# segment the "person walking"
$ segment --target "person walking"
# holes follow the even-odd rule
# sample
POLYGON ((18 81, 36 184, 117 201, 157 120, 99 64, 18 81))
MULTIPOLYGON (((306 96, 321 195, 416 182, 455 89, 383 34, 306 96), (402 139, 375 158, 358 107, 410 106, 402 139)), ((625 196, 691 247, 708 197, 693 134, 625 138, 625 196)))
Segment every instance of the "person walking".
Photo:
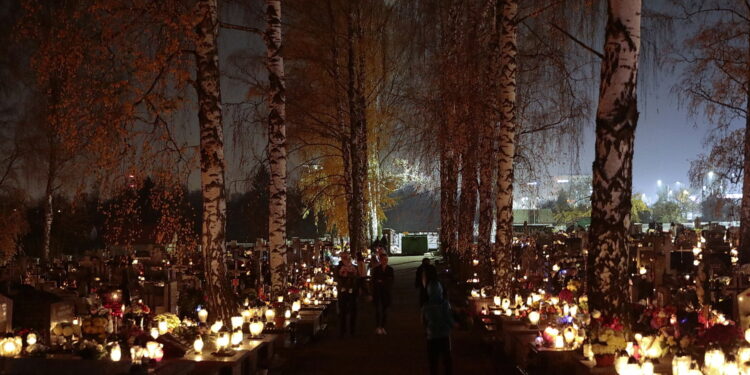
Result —
POLYGON ((450 305, 446 297, 442 284, 438 281, 436 268, 426 268, 423 277, 428 297, 427 301, 422 307, 422 317, 426 332, 427 342, 427 349, 430 375, 437 375, 439 372, 439 362, 442 360, 445 375, 452 375, 452 362, 450 333, 454 323, 450 305))
POLYGON ((391 292, 394 279, 394 271, 392 267, 388 265, 388 256, 384 253, 379 254, 379 264, 371 270, 372 292, 373 301, 375 309, 376 323, 376 334, 385 335, 386 333, 387 310, 391 303, 391 292))
POLYGON ((358 276, 358 272, 352 263, 350 255, 346 252, 341 252, 341 260, 338 265, 335 272, 337 279, 340 334, 342 337, 346 334, 348 329, 350 334, 354 334, 356 326, 356 287, 358 276))
POLYGON ((419 307, 423 306, 427 299, 426 285, 424 283, 423 276, 426 268, 433 267, 434 269, 434 266, 430 264, 430 258, 423 258, 421 265, 417 268, 416 272, 414 285, 419 291, 419 307))

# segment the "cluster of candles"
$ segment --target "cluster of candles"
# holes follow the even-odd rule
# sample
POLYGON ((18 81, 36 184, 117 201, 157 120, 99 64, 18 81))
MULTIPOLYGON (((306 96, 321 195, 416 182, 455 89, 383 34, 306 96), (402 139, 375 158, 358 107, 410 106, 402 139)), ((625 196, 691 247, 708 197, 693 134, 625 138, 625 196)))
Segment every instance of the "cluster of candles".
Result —
MULTIPOLYGON (((654 375, 654 362, 663 355, 663 349, 659 340, 653 336, 644 336, 641 334, 635 334, 635 343, 631 341, 626 344, 625 351, 615 357, 614 367, 616 372, 621 375, 654 375)), ((584 354, 589 358, 593 357, 593 354, 587 349, 584 354)), ((677 362, 673 361, 673 370, 677 362)), ((688 375, 690 372, 684 372, 683 375, 688 375)), ((676 356, 675 360, 681 357, 676 356)))
POLYGON ((550 343, 554 349, 567 350, 575 349, 581 346, 585 338, 585 331, 574 324, 565 327, 561 330, 555 327, 548 326, 537 339, 538 344, 542 345, 546 342, 550 343))
MULTIPOLYGON (((137 346, 130 347, 131 359, 135 364, 141 364, 144 359, 152 359, 158 362, 161 361, 164 355, 163 348, 163 344, 153 341, 148 341, 145 347, 137 346)), ((121 350, 118 344, 115 343, 110 351, 110 359, 114 361, 119 361, 121 358, 121 350)))
MULTIPOLYGON (((320 305, 325 299, 337 298, 338 294, 337 288, 334 284, 333 279, 328 275, 324 284, 320 284, 314 283, 309 285, 307 292, 305 292, 302 303, 306 305, 320 305)), ((308 278, 308 283, 310 282, 308 278)))
POLYGON ((750 373, 750 366, 747 365, 750 360, 750 333, 750 329, 745 331, 745 339, 748 343, 741 346, 737 349, 735 353, 727 355, 720 347, 714 347, 707 349, 704 355, 702 372, 696 361, 688 355, 677 355, 673 358, 672 365, 672 375, 737 375, 750 373))
MULTIPOLYGON (((222 331, 224 325, 222 321, 215 321, 209 328, 210 332, 216 336, 215 346, 219 353, 228 351, 241 345, 244 339, 243 326, 247 322, 247 329, 251 338, 260 338, 265 327, 269 323, 274 324, 276 317, 276 313, 274 309, 265 307, 259 308, 247 308, 241 312, 241 315, 230 318, 231 324, 231 331, 222 331)), ((301 307, 300 301, 293 301, 291 308, 284 311, 284 317, 286 321, 298 313, 301 307)), ((203 338, 199 336, 193 341, 193 349, 198 354, 202 353, 204 346, 203 338)), ((208 313, 204 308, 198 311, 199 320, 205 325, 207 319, 208 313)), ((283 297, 279 297, 279 302, 283 302, 283 297)))

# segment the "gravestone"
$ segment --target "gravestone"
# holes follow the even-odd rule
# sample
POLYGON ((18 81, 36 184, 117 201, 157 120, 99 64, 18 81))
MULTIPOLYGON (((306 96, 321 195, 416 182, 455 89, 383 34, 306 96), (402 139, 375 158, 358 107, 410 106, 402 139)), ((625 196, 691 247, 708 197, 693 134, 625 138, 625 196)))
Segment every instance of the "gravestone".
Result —
POLYGON ((60 322, 71 322, 76 314, 74 302, 64 300, 54 294, 41 291, 27 287, 15 291, 9 294, 13 301, 13 311, 12 315, 13 327, 20 328, 28 328, 36 330, 47 340, 49 339, 50 331, 53 326, 60 322))
POLYGON ((0 295, 0 333, 6 333, 12 331, 13 303, 11 299, 1 294, 0 295))

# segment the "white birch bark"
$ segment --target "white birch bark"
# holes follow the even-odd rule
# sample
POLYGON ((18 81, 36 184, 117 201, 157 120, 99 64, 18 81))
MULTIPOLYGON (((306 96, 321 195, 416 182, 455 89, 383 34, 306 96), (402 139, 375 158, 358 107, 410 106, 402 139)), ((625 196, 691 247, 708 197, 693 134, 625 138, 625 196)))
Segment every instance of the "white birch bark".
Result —
POLYGON ((629 256, 627 235, 630 224, 633 145, 638 116, 636 91, 640 38, 641 0, 609 0, 607 22, 596 125, 595 160, 593 166, 592 218, 590 236, 588 290, 592 308, 600 310, 605 316, 618 317, 627 324, 628 280, 627 269, 629 256))
POLYGON ((284 63, 281 55, 282 43, 281 16, 281 0, 266 0, 266 15, 267 27, 264 39, 267 50, 266 66, 269 74, 269 117, 268 121, 270 182, 269 189, 269 241, 271 276, 271 283, 273 291, 280 292, 284 287, 286 271, 286 204, 287 154, 286 150, 285 101, 284 63))
POLYGON ((225 165, 223 141, 222 115, 217 41, 218 29, 217 0, 198 0, 196 7, 200 20, 196 28, 195 54, 197 71, 196 84, 199 107, 201 183, 203 205, 201 245, 203 255, 205 276, 204 287, 210 318, 228 322, 231 316, 236 315, 236 305, 228 283, 225 258, 226 199, 225 194, 225 165))
POLYGON ((497 157, 496 220, 497 226, 495 248, 495 285, 497 294, 510 297, 512 286, 512 233, 513 215, 512 209, 513 197, 513 161, 515 154, 516 120, 516 89, 517 63, 516 59, 518 51, 517 42, 517 21, 518 5, 517 0, 507 0, 502 3, 502 8, 499 12, 500 44, 500 62, 499 93, 498 103, 500 112, 500 121, 498 133, 498 150, 497 157))

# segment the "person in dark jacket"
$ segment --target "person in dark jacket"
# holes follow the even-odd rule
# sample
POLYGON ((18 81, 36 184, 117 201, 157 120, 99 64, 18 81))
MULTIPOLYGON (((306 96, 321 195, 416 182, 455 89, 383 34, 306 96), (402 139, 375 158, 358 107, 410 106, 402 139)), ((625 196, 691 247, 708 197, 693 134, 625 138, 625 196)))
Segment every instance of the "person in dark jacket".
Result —
POLYGON ((419 307, 423 306, 427 299, 426 285, 424 283, 423 276, 426 269, 430 267, 435 268, 430 263, 430 259, 425 257, 422 261, 421 265, 417 268, 415 278, 415 288, 419 289, 419 307))
POLYGON ((340 335, 344 336, 348 329, 350 334, 355 334, 357 309, 356 306, 356 293, 358 274, 357 270, 352 263, 350 255, 344 251, 341 256, 341 260, 335 270, 335 274, 337 279, 340 326, 340 335))
POLYGON ((387 317, 387 310, 391 303, 391 291, 394 280, 394 269, 388 265, 388 256, 384 253, 379 254, 379 264, 371 270, 372 293, 373 301, 375 307, 376 323, 376 334, 386 335, 387 333, 385 329, 387 317))
POLYGON ((454 325, 450 304, 446 298, 442 285, 437 279, 437 273, 434 267, 425 270, 424 277, 428 298, 427 302, 422 307, 422 318, 426 330, 428 359, 429 363, 429 373, 432 375, 438 374, 438 362, 442 360, 445 375, 452 375, 452 365, 450 333, 454 325))

